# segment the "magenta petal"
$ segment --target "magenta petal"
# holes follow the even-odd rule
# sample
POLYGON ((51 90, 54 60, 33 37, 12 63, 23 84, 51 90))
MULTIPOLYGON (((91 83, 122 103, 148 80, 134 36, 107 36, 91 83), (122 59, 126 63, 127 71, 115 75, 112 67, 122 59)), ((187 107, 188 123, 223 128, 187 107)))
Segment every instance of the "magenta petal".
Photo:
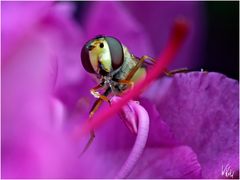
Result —
POLYGON ((60 162, 51 161, 60 154, 56 153, 54 157, 53 156, 54 146, 49 146, 54 138, 49 135, 49 131, 51 127, 50 95, 48 70, 49 64, 52 59, 47 45, 43 39, 36 35, 35 37, 28 41, 28 43, 21 47, 21 51, 15 54, 14 55, 15 59, 11 59, 11 63, 9 63, 2 68, 2 153, 3 159, 2 163, 3 171, 2 173, 4 178, 29 178, 47 176, 56 176, 54 168, 45 169, 50 163, 52 167, 60 162), (44 150, 46 150, 49 155, 44 154, 44 150), (48 134, 48 139, 44 138, 47 134, 48 134))
POLYGON ((87 19, 85 23, 86 25, 86 30, 88 34, 88 38, 91 38, 95 36, 100 34, 113 36, 119 39, 122 43, 126 45, 132 53, 138 56, 148 55, 153 57, 152 48, 150 44, 148 35, 145 33, 144 28, 141 24, 137 22, 131 14, 124 8, 120 2, 111 2, 96 2, 92 7, 87 15, 87 19))
POLYGON ((185 146, 177 146, 179 147, 167 148, 147 148, 144 153, 141 159, 140 160, 141 163, 138 164, 132 173, 129 178, 165 178, 201 178, 201 168, 196 155, 189 147, 185 146))
POLYGON ((77 101, 82 94, 79 92, 85 92, 89 93, 88 89, 91 87, 87 85, 90 80, 90 78, 83 68, 80 61, 80 52, 82 45, 84 41, 83 35, 80 28, 70 15, 72 8, 70 3, 57 3, 52 8, 50 13, 42 20, 41 25, 41 31, 46 39, 50 40, 50 44, 55 57, 57 62, 57 66, 55 68, 57 72, 56 75, 56 82, 55 89, 54 93, 66 104, 69 109, 73 109, 76 107, 77 101), (85 81, 84 82, 84 86, 81 86, 81 82, 85 81))
MULTIPOLYGON (((71 170, 77 165, 78 159, 70 140, 63 131, 62 123, 66 123, 65 114, 65 108, 61 102, 56 97, 52 97, 52 89, 56 73, 56 68, 57 64, 56 58, 63 50, 63 46, 59 48, 55 46, 57 42, 62 42, 62 37, 68 39, 66 31, 70 29, 71 22, 67 23, 68 28, 61 29, 62 35, 54 24, 57 20, 51 22, 45 22, 51 17, 56 15, 53 6, 42 9, 41 3, 33 2, 29 5, 28 2, 5 2, 8 8, 13 8, 13 12, 12 16, 18 16, 22 20, 19 14, 23 13, 26 22, 18 22, 26 25, 20 28, 17 23, 10 23, 14 20, 9 20, 9 24, 4 24, 3 28, 7 28, 6 34, 14 43, 3 44, 4 48, 8 49, 6 61, 1 67, 2 75, 2 150, 2 174, 3 178, 55 178, 68 177, 79 172, 79 170, 71 170), (18 32, 22 36, 24 28, 24 42, 20 40, 11 34, 18 36, 18 32), (49 24, 53 25, 55 28, 51 29, 49 24), (30 17, 33 22, 26 20, 30 17), (41 14, 41 19, 37 16, 41 14), (13 45, 17 43, 17 48, 13 45)), ((8 15, 4 13, 4 18, 9 19, 8 15)), ((77 47, 74 41, 72 46, 77 47)), ((60 17, 64 19, 65 15, 60 17)), ((64 22, 60 21, 58 25, 64 22)))
POLYGON ((150 123, 149 138, 147 144, 148 147, 170 146, 174 146, 179 144, 179 143, 173 132, 171 130, 167 123, 163 121, 163 120, 157 109, 155 104, 145 98, 142 98, 140 101, 141 105, 146 109, 150 117, 151 122, 150 123))
POLYGON ((2 13, 2 19, 1 30, 2 42, 1 40, 2 46, 2 62, 5 63, 8 59, 11 54, 10 53, 17 51, 18 47, 19 49, 24 42, 25 44, 25 39, 29 37, 36 27, 46 14, 46 12, 50 9, 52 2, 3 2, 1 7, 2 13))
MULTIPOLYGON (((120 111, 120 116, 123 122, 126 126, 132 133, 137 134, 138 129, 137 128, 138 124, 138 120, 137 119, 135 110, 132 108, 135 106, 131 106, 132 103, 136 103, 138 102, 134 102, 130 101, 127 105, 123 106, 121 112, 120 111)), ((115 103, 121 99, 120 97, 115 96, 111 98, 111 102, 114 103, 115 103)))
MULTIPOLYGON (((217 178, 221 176, 221 172, 222 166, 229 164, 234 171, 238 170, 238 140, 239 142, 238 131, 239 119, 238 114, 239 108, 238 104, 239 90, 238 82, 218 73, 192 72, 194 73, 178 74, 171 78, 165 78, 170 82, 164 84, 168 86, 167 91, 163 91, 159 96, 152 99, 157 105, 159 112, 164 120, 170 127, 181 142, 192 147, 197 154, 203 170, 203 176, 206 178, 217 178)), ((160 86, 161 82, 157 82, 149 91, 146 95, 151 92, 156 94, 156 89, 160 90, 165 88, 160 86)))

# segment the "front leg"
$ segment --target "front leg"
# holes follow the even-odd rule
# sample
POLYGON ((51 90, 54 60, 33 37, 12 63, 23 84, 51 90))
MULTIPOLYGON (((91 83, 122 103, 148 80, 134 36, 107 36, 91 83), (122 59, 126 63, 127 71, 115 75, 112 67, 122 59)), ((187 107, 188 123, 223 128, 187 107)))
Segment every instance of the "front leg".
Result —
MULTIPOLYGON (((99 97, 95 102, 92 107, 89 113, 89 119, 87 120, 91 120, 96 111, 98 110, 103 101, 103 98, 100 97, 105 97, 107 100, 107 102, 111 102, 110 101, 107 97, 111 92, 111 88, 108 88, 104 93, 103 95, 99 96, 99 97)), ((93 128, 90 132, 90 137, 88 141, 80 155, 80 156, 83 155, 92 143, 95 137, 95 134, 93 128)), ((99 85, 92 89, 90 89, 96 92, 96 90, 102 88, 102 86, 100 83, 99 85)), ((98 92, 97 93, 100 95, 98 92)))
POLYGON ((102 99, 104 101, 108 102, 110 105, 111 103, 107 96, 103 95, 100 94, 97 90, 102 88, 102 86, 100 83, 99 85, 95 87, 90 90, 90 93, 96 98, 102 99))

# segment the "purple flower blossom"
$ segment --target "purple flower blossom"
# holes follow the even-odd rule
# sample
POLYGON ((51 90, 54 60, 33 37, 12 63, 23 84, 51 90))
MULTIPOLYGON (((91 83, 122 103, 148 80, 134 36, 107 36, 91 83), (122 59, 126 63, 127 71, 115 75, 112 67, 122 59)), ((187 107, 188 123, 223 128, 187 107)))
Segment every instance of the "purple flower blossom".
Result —
MULTIPOLYGON (((2 178, 109 178, 118 177, 141 178, 217 178, 221 177, 222 166, 228 165, 236 173, 239 168, 238 163, 238 98, 239 94, 238 82, 217 73, 198 72, 183 74, 178 74, 171 78, 167 77, 158 80, 138 98, 139 104, 131 100, 122 110, 122 116, 126 117, 121 119, 116 115, 101 127, 96 130, 97 137, 87 152, 80 159, 78 156, 88 137, 82 137, 76 140, 72 135, 76 129, 82 128, 84 122, 87 118, 89 109, 94 99, 90 94, 88 90, 96 84, 83 69, 80 63, 79 54, 82 44, 94 35, 100 33, 117 36, 137 55, 154 54, 150 39, 143 28, 120 3, 116 2, 104 2, 96 3, 89 12, 84 28, 79 27, 72 19, 70 15, 73 9, 71 5, 64 3, 55 4, 48 2, 2 2, 2 178), (106 10, 113 11, 116 16, 104 16, 106 10), (135 143, 136 133, 138 138, 135 143)), ((189 40, 183 48, 184 52, 190 45, 189 40)), ((99 112, 109 105, 104 104, 99 112)), ((154 33, 151 29, 151 40, 154 33)), ((196 3, 192 9, 197 9, 196 3)), ((186 11, 191 12, 189 6, 186 11)), ((190 34, 191 38, 196 36, 190 34)))

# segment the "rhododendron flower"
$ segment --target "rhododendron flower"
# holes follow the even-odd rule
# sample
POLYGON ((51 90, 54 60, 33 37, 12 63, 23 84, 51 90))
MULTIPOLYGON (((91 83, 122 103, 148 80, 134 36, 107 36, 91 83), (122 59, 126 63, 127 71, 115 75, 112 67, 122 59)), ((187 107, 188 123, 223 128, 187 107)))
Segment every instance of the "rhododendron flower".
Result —
MULTIPOLYGON (((90 108, 95 99, 90 95, 89 90, 96 84, 81 66, 79 54, 83 43, 96 34, 102 34, 115 35, 120 39, 137 55, 145 55, 156 49, 152 47, 147 34, 127 10, 118 2, 101 2, 96 4, 87 16, 85 25, 80 27, 71 17, 74 7, 66 3, 36 2, 2 2, 2 143, 2 178, 143 178, 213 178, 226 177, 222 172, 222 166, 229 166, 235 177, 239 168, 238 163, 238 101, 239 91, 238 82, 218 73, 194 72, 177 74, 172 77, 159 78, 137 99, 129 101, 125 106, 118 105, 125 97, 113 97, 111 107, 119 106, 121 119, 117 113, 96 130, 96 138, 88 150, 80 158, 79 155, 89 136, 82 136, 76 139, 73 135, 76 129, 82 130, 90 108), (111 16, 104 16, 106 10, 112 11, 117 14, 111 16), (123 27, 120 32, 118 27, 123 27)), ((96 115, 108 113, 112 110, 105 102, 96 115)), ((187 50, 183 43, 183 51, 187 50)), ((190 37, 193 37, 190 30, 190 37)))

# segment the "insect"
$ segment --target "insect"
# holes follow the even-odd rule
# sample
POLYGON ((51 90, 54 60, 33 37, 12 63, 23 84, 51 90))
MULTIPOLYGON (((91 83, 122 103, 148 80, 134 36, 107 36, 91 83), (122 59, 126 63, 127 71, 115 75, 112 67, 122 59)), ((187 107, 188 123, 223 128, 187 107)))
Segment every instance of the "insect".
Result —
MULTIPOLYGON (((154 59, 148 56, 144 56, 139 58, 130 53, 127 47, 122 44, 118 39, 114 37, 108 36, 99 35, 92 39, 87 42, 83 47, 81 53, 81 58, 82 64, 85 70, 89 73, 93 74, 99 80, 99 84, 95 87, 90 90, 91 94, 96 98, 98 98, 93 105, 90 111, 89 116, 89 120, 92 117, 104 100, 110 103, 108 96, 112 95, 120 95, 128 88, 133 86, 134 82, 135 82, 142 78, 146 75, 146 69, 143 65, 146 60, 151 60, 146 63, 152 64, 150 62, 154 63, 154 59), (104 88, 105 92, 101 94, 97 91, 104 88)), ((91 130, 90 139, 83 152, 86 150, 93 140, 95 136, 94 131, 91 130)))
MULTIPOLYGON (((87 72, 92 74, 99 80, 99 84, 95 87, 90 90, 91 94, 97 99, 93 105, 89 113, 89 120, 91 118, 101 105, 103 101, 110 102, 108 97, 112 95, 120 95, 126 90, 133 86, 133 84, 142 78, 146 75, 146 64, 154 64, 155 60, 150 57, 145 55, 140 58, 130 53, 127 47, 120 42, 117 38, 110 36, 99 35, 85 43, 82 49, 81 54, 81 58, 82 64, 84 68, 87 72), (105 90, 102 94, 98 92, 101 90, 105 90)), ((82 153, 85 152, 92 142, 95 136, 93 129, 90 133, 90 138, 82 153)), ((165 72, 168 73, 171 75, 171 72, 165 72)))

